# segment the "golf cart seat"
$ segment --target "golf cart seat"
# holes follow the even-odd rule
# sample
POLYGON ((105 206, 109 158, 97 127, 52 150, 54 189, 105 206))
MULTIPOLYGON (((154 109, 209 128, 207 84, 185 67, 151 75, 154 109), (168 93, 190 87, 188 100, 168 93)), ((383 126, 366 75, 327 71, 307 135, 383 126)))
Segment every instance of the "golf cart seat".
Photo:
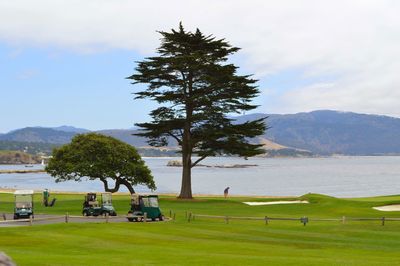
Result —
POLYGON ((31 208, 32 207, 30 203, 17 203, 15 204, 16 208, 31 208))
POLYGON ((93 201, 89 201, 88 204, 90 206, 94 206, 92 207, 97 206, 99 205, 99 204, 97 200, 93 201))

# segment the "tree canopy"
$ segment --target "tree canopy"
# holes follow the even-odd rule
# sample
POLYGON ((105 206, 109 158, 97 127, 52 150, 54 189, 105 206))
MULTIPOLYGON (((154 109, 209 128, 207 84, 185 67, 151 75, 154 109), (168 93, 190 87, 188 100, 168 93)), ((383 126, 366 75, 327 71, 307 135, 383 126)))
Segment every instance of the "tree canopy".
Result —
POLYGON ((151 172, 139 155, 134 147, 112 137, 94 133, 88 134, 80 134, 74 137, 70 143, 62 146, 53 150, 53 156, 49 161, 46 170, 51 176, 55 177, 56 182, 61 182, 69 180, 81 181, 82 177, 86 177, 92 180, 98 180, 103 183, 105 191, 110 192, 117 192, 122 184, 132 193, 135 193, 133 186, 140 184, 145 185, 151 189, 156 188, 151 172), (114 187, 109 186, 110 179, 114 183, 114 187))
POLYGON ((159 55, 147 58, 137 64, 136 73, 127 78, 133 80, 133 84, 143 83, 148 85, 147 89, 136 93, 136 99, 149 99, 157 102, 160 106, 150 112, 151 122, 137 124, 143 131, 136 135, 148 137, 148 143, 153 146, 165 146, 172 139, 181 147, 183 170, 180 198, 192 198, 191 179, 191 168, 195 166, 206 157, 224 154, 248 157, 263 153, 262 145, 251 144, 249 139, 262 134, 267 129, 263 119, 238 124, 230 115, 251 110, 258 106, 251 104, 252 99, 258 95, 259 91, 250 75, 238 75, 236 66, 227 62, 228 56, 238 51, 238 47, 233 47, 223 39, 217 39, 211 35, 206 36, 198 28, 194 33, 185 31, 181 23, 178 30, 173 29, 169 32, 158 32, 162 35, 160 47, 156 50, 159 55), (193 162, 191 156, 197 156, 193 162))

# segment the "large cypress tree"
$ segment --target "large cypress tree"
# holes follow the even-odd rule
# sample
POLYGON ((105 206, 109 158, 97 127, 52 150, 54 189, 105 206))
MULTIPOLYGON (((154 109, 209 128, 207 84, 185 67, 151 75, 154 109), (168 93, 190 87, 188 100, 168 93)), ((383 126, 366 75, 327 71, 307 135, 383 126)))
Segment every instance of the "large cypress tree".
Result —
POLYGON ((191 177, 191 169, 206 157, 223 154, 236 155, 248 157, 264 153, 262 145, 250 144, 249 139, 265 133, 266 127, 263 119, 238 124, 232 119, 227 114, 239 113, 253 109, 258 106, 251 104, 251 100, 258 95, 259 91, 255 85, 256 81, 248 75, 238 75, 236 65, 226 63, 228 56, 238 51, 238 47, 233 47, 223 39, 217 39, 211 35, 206 36, 198 29, 193 33, 184 30, 181 23, 179 29, 168 32, 159 32, 162 36, 160 46, 157 50, 158 56, 150 57, 138 63, 135 74, 127 78, 134 80, 133 84, 141 83, 148 84, 147 89, 136 93, 136 99, 151 99, 158 103, 159 107, 151 112, 152 122, 142 123, 135 124, 143 130, 137 135, 147 137, 149 145, 156 146, 166 146, 170 140, 174 139, 180 147, 183 165, 181 190, 179 198, 192 198, 191 177), (192 162, 192 155, 197 157, 192 162))

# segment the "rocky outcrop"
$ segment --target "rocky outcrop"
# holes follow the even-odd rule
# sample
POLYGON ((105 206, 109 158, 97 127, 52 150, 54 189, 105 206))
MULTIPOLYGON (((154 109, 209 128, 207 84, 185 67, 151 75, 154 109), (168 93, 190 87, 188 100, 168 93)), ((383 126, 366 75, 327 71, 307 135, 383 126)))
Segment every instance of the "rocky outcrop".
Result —
POLYGON ((20 151, 0 151, 0 164, 36 164, 41 162, 40 158, 20 151))

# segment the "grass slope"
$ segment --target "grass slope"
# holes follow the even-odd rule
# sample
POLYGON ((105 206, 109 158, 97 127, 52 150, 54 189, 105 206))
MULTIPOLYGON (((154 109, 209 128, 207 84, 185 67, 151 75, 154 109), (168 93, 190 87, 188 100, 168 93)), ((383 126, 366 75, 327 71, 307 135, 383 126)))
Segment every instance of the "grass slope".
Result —
MULTIPOLYGON (((201 214, 230 215, 263 217, 267 215, 271 217, 299 217, 303 216, 324 218, 345 216, 352 217, 400 217, 400 213, 384 213, 371 209, 371 207, 400 202, 400 196, 382 197, 359 199, 339 199, 321 195, 309 194, 300 198, 309 200, 311 204, 256 206, 247 206, 241 201, 268 201, 267 199, 245 198, 198 198, 193 201, 179 201, 172 197, 162 197, 159 203, 166 214, 172 209, 176 214, 177 221, 161 223, 80 224, 76 223, 45 225, 36 225, 29 227, 0 228, 0 249, 10 255, 18 265, 389 265, 399 265, 400 252, 400 222, 389 222, 383 227, 378 221, 340 223, 336 222, 310 222, 306 227, 297 221, 273 221, 267 226, 261 221, 231 221, 228 225, 221 220, 199 219, 189 224, 185 218, 185 211, 201 214)), ((36 213, 71 214, 80 214, 83 195, 74 195, 58 194, 56 206, 52 208, 43 208, 40 203, 40 195, 35 195, 36 203, 36 213)), ((125 214, 129 207, 128 196, 114 196, 114 205, 120 215, 125 214)), ((0 212, 12 212, 12 202, 13 198, 11 194, 0 194, 0 212)))

